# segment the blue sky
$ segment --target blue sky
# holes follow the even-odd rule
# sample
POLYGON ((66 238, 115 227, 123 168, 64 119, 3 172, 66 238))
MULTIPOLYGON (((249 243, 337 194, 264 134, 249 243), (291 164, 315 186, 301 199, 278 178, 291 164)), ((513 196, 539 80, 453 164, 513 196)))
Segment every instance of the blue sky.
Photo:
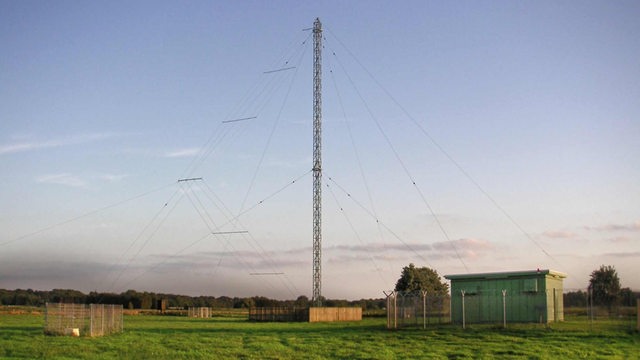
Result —
POLYGON ((324 27, 323 78, 323 295, 333 298, 378 297, 393 287, 403 266, 411 262, 445 274, 550 268, 567 273, 566 288, 585 288, 590 272, 603 264, 616 266, 624 286, 640 289, 637 273, 640 256, 640 101, 640 5, 635 1, 437 2, 320 1, 162 2, 0 1, 0 288, 71 289, 107 291, 141 290, 194 294, 291 298, 311 294, 311 196, 312 46, 307 29, 318 16, 324 27), (203 177, 202 181, 176 182, 183 177, 203 177), (264 72, 287 67, 296 68, 274 73, 264 72))

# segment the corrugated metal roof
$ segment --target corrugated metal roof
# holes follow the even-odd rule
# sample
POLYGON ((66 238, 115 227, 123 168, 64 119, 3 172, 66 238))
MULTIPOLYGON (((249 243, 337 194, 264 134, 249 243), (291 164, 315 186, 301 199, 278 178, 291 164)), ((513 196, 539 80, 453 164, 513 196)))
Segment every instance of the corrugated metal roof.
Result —
POLYGON ((535 270, 525 270, 521 271, 501 272, 482 273, 468 274, 460 274, 444 275, 445 278, 450 280, 473 279, 498 279, 516 277, 536 275, 550 275, 561 278, 566 278, 567 274, 558 271, 546 269, 539 269, 535 270))

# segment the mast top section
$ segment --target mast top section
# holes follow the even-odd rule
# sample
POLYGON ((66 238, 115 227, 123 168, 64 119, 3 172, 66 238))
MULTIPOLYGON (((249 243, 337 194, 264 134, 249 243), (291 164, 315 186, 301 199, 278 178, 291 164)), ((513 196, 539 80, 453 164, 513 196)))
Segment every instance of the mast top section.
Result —
POLYGON ((321 32, 322 30, 322 26, 320 21, 319 18, 316 18, 314 22, 313 32, 321 32))

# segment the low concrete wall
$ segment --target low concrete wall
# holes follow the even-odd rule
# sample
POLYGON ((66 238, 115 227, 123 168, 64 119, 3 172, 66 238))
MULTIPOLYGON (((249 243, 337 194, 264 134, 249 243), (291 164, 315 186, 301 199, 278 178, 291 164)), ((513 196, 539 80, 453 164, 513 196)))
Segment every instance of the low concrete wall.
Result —
POLYGON ((362 321, 362 308, 358 307, 311 307, 309 310, 309 322, 326 322, 349 321, 362 321))

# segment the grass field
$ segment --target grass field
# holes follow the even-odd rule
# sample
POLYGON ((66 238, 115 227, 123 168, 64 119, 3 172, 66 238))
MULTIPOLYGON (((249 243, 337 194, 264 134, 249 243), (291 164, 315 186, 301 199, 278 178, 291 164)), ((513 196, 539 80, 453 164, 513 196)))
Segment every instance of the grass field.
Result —
POLYGON ((622 327, 602 321, 592 326, 581 320, 568 321, 548 327, 531 325, 513 325, 506 329, 493 326, 474 326, 465 330, 457 326, 447 325, 426 329, 385 330, 385 318, 367 318, 361 322, 341 323, 250 323, 243 317, 219 317, 208 319, 195 319, 173 316, 125 315, 125 333, 100 338, 45 336, 43 332, 43 315, 36 314, 0 314, 0 358, 93 359, 319 359, 328 358, 351 359, 542 359, 640 359, 640 334, 628 326, 622 327))

